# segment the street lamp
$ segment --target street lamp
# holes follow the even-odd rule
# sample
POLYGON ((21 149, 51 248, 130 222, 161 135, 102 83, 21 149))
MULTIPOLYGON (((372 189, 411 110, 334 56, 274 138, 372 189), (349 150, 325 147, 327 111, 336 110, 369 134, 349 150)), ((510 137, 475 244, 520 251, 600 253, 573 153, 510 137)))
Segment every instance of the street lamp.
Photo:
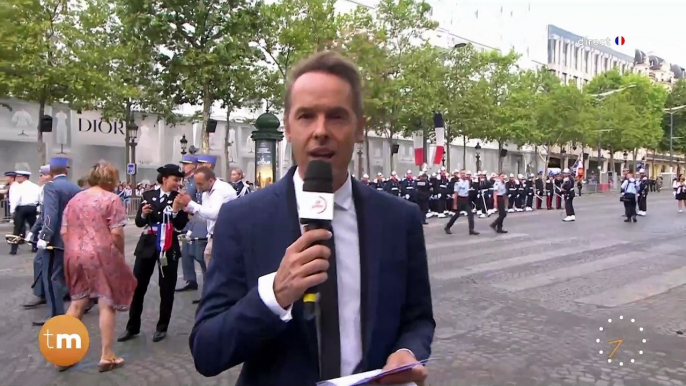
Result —
POLYGON ((628 155, 627 151, 624 151, 622 155, 623 157, 624 162, 624 166, 623 168, 624 170, 628 169, 628 162, 627 164, 628 159, 628 155))
POLYGON ((185 136, 185 134, 184 133, 181 139, 180 138, 181 149, 181 153, 182 155, 186 155, 187 153, 187 147, 188 141, 185 136))
POLYGON ((670 163, 670 173, 674 172, 673 171, 673 140, 675 139, 673 134, 673 116, 675 112, 684 108, 686 108, 686 105, 681 105, 683 106, 678 106, 670 108, 664 109, 666 113, 670 114, 670 139, 669 143, 670 163))
POLYGON ((480 159, 481 157, 480 152, 482 148, 479 141, 477 143, 474 149, 475 149, 476 156, 476 166, 477 172, 481 170, 481 163, 480 159))
MULTIPOLYGON (((128 146, 130 146, 130 163, 136 166, 136 157, 135 150, 137 143, 137 137, 139 128, 136 124, 132 122, 128 122, 126 125, 126 132, 128 139, 128 146)), ((131 174, 130 179, 131 186, 133 192, 135 192, 136 182, 136 176, 137 168, 134 166, 133 174, 131 174)))

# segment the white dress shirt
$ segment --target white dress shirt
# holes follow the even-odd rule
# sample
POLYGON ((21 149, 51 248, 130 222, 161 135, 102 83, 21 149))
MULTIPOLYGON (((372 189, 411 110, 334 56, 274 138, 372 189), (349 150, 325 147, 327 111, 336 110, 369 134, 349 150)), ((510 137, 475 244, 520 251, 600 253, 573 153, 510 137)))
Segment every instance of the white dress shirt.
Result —
POLYGON ((192 201, 187 205, 191 212, 204 218, 207 222, 207 229, 208 235, 212 235, 216 220, 220 209, 223 204, 237 198, 236 190, 227 182, 217 179, 210 190, 202 193, 202 204, 192 201))
MULTIPOLYGON (((334 219, 332 223, 336 248, 336 260, 338 295, 339 324, 341 355, 341 376, 346 376, 353 373, 363 356, 361 324, 361 274, 357 218, 353 199, 351 178, 348 178, 342 187, 337 190, 334 195, 334 219)), ((276 272, 259 278, 258 283, 258 292, 262 300, 268 308, 286 322, 292 319, 292 306, 287 310, 282 309, 276 300, 273 288, 276 272)), ((304 182, 296 169, 293 179, 296 201, 301 201, 304 182)))
POLYGON ((41 188, 36 184, 28 180, 20 183, 16 182, 12 183, 9 193, 10 203, 10 213, 13 214, 18 206, 35 206, 39 203, 41 194, 41 188))

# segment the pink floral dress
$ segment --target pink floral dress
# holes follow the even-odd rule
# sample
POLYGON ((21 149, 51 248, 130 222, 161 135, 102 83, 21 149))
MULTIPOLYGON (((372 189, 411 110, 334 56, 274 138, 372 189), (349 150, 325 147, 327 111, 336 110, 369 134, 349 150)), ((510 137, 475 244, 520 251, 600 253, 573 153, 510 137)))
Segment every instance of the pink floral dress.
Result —
POLYGON ((126 264, 124 255, 114 246, 110 230, 114 228, 126 226, 127 216, 121 199, 113 193, 95 189, 88 189, 79 193, 71 199, 65 209, 62 226, 65 249, 64 258, 64 271, 66 282, 73 300, 88 298, 96 298, 120 311, 127 311, 130 305, 137 283, 130 267, 126 264))

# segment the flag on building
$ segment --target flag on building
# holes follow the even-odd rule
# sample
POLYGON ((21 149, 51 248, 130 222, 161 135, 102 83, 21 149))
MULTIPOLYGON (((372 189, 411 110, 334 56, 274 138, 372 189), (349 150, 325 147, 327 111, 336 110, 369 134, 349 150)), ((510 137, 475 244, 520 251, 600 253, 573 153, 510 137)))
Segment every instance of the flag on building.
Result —
POLYGON ((413 133, 413 137, 414 157, 415 165, 419 166, 423 164, 425 159, 424 158, 424 144, 423 131, 419 130, 413 133))
POLYGON ((434 121, 435 133, 436 147, 433 164, 440 165, 442 161, 445 149, 444 150, 445 142, 445 126, 443 118, 440 113, 434 113, 434 121))

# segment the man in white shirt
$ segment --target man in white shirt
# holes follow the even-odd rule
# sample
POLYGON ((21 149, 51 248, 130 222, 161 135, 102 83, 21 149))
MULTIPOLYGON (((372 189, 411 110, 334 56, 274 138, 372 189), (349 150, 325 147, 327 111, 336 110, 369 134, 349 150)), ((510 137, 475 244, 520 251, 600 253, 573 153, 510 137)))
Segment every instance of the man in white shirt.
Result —
POLYGON ((215 223, 220 209, 223 204, 237 198, 236 190, 228 183, 217 178, 213 171, 208 168, 203 166, 195 170, 194 179, 197 189, 202 192, 202 204, 192 201, 191 196, 185 193, 176 198, 181 201, 182 207, 187 208, 188 211, 203 218, 207 221, 207 226, 208 242, 204 252, 205 261, 208 267, 211 255, 212 247, 212 239, 215 223))
MULTIPOLYGON (((15 172, 16 176, 16 180, 10 187, 10 214, 13 218, 14 222, 14 227, 13 234, 17 236, 24 237, 26 230, 26 224, 28 223, 30 229, 35 224, 37 217, 39 203, 41 194, 41 190, 39 186, 29 180, 31 173, 27 171, 20 170, 15 172)), ((18 244, 12 244, 11 247, 10 255, 16 255, 18 248, 18 244)))

